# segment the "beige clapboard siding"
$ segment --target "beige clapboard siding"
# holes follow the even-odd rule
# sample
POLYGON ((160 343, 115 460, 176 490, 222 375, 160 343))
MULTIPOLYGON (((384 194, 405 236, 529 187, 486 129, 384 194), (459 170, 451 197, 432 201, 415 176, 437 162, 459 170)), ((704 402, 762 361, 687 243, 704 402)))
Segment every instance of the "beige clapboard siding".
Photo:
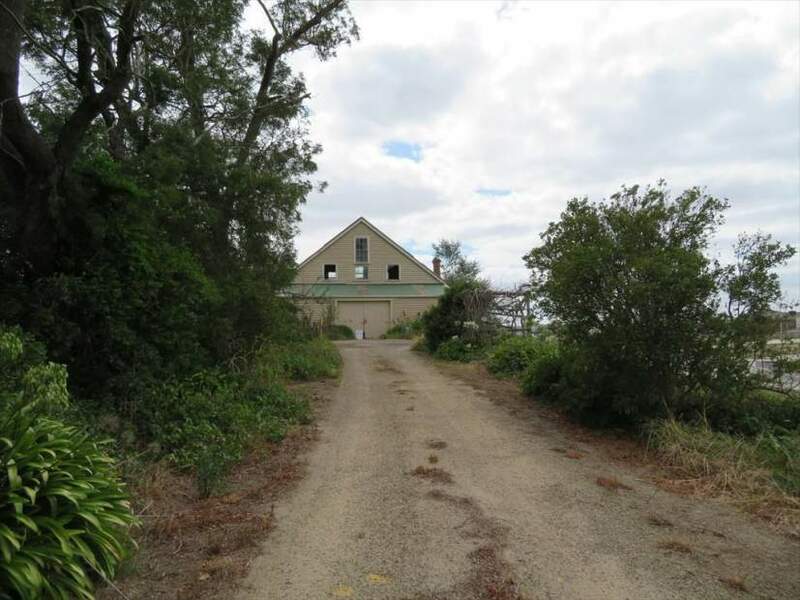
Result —
POLYGON ((389 283, 386 277, 387 264, 400 264, 400 283, 439 283, 435 278, 363 223, 359 223, 352 229, 311 260, 301 267, 294 282, 308 284, 323 281, 323 264, 337 264, 337 282, 348 283, 356 282, 354 275, 355 258, 354 251, 356 237, 368 237, 369 243, 368 280, 357 280, 358 283, 389 283))
POLYGON ((438 298, 423 297, 417 298, 395 298, 392 302, 392 319, 394 323, 406 320, 412 320, 423 313, 437 302, 438 298))
POLYGON ((316 323, 322 322, 330 309, 328 308, 331 301, 327 299, 319 302, 311 300, 305 300, 294 303, 300 310, 311 322, 316 323))
MULTIPOLYGON (((416 318, 437 302, 437 298, 431 297, 419 297, 417 298, 385 298, 390 304, 390 318, 392 324, 416 318)), ((341 311, 338 307, 338 299, 332 298, 321 302, 305 301, 298 303, 298 307, 312 322, 317 323, 321 322, 327 314, 329 302, 335 302, 337 306, 335 323, 344 324, 341 318, 341 311)), ((349 306, 353 306, 354 299, 342 299, 341 303, 350 302, 349 306)), ((379 301, 382 299, 373 299, 372 301, 379 301)))

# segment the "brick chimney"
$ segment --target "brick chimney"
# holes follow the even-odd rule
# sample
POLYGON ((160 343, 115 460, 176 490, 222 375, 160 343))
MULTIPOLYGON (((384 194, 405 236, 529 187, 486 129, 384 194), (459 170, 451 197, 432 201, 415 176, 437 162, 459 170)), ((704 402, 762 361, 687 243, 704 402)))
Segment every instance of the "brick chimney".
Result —
POLYGON ((433 270, 434 274, 438 277, 441 277, 441 260, 437 257, 435 257, 432 262, 433 270))

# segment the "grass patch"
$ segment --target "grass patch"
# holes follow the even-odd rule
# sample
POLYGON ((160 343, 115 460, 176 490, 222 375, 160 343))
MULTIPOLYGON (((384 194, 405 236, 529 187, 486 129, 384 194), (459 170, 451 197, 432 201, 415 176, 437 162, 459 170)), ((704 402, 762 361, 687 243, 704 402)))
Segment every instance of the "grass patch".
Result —
POLYGON ((788 432, 781 434, 766 432, 750 437, 728 434, 714 431, 703 425, 688 425, 672 420, 663 420, 650 425, 649 444, 665 464, 672 468, 677 476, 666 483, 683 490, 705 493, 728 495, 751 510, 774 521, 786 524, 796 533, 800 533, 800 447, 800 432, 788 432))

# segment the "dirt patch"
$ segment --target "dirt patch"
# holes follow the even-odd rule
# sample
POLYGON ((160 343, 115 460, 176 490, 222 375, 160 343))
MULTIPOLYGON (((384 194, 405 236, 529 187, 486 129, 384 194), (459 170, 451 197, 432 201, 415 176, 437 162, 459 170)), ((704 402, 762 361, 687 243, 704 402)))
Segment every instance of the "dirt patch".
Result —
POLYGON ((426 446, 430 449, 439 450, 443 449, 447 447, 447 443, 443 441, 439 440, 430 440, 426 446))
POLYGON ((486 516, 472 499, 453 495, 437 489, 428 493, 427 497, 437 501, 446 503, 465 513, 466 519, 458 531, 461 536, 470 539, 481 540, 480 545, 467 556, 473 568, 469 578, 450 589, 431 595, 418 595, 405 600, 525 600, 518 590, 518 586, 513 579, 510 566, 501 558, 508 530, 486 516))
POLYGON ((748 592, 749 590, 743 578, 738 576, 731 576, 727 577, 721 577, 719 580, 728 587, 734 590, 742 592, 748 592))
POLYGON ((692 554, 693 552, 692 548, 686 543, 682 541, 673 539, 671 540, 665 540, 658 543, 657 547, 661 549, 673 552, 685 554, 692 554))
POLYGON ((449 472, 437 467, 433 467, 417 466, 411 473, 413 476, 429 480, 438 483, 449 484, 453 483, 453 477, 449 472))
POLYGON ((598 485, 612 491, 623 490, 631 490, 633 488, 621 482, 617 479, 613 477, 597 477, 596 481, 597 485, 598 485))
POLYGON ((584 453, 579 452, 575 450, 567 450, 564 454, 566 457, 571 459, 578 460, 582 459, 585 455, 584 453))
POLYGON ((386 373, 390 373, 402 375, 403 371, 398 368, 393 364, 383 359, 377 359, 374 364, 374 369, 379 372, 386 373))
POLYGON ((673 523, 666 519, 657 515, 650 514, 647 519, 650 524, 659 527, 673 527, 673 523))
MULTIPOLYGON (((198 497, 193 477, 178 472, 163 463, 152 465, 130 486, 135 508, 143 523, 136 535, 139 551, 124 567, 114 584, 118 590, 107 588, 98 590, 97 600, 118 600, 123 595, 132 600, 204 600, 233 597, 248 569, 251 559, 259 553, 260 545, 274 526, 273 502, 299 480, 304 472, 303 454, 318 437, 317 427, 310 425, 294 429, 281 443, 264 443, 252 449, 229 476, 226 495, 203 499, 198 497)), ((327 398, 319 395, 321 383, 307 384, 315 404, 327 398)))

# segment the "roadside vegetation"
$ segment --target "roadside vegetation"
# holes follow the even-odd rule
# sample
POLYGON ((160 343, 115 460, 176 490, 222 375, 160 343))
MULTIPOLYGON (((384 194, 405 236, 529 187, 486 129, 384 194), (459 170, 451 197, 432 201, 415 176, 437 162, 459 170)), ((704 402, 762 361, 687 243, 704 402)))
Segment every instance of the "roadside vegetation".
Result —
MULTIPOLYGON (((92 598, 95 583, 112 578, 132 546, 130 528, 135 523, 123 481, 140 475, 154 460, 193 475, 202 496, 223 490, 226 474, 256 441, 279 440, 294 426, 310 419, 309 402, 288 383, 336 375, 340 359, 329 339, 312 334, 280 292, 292 281, 296 264, 293 242, 301 205, 314 187, 315 158, 322 149, 308 137, 308 92, 304 78, 289 65, 288 57, 304 47, 326 61, 359 35, 345 0, 260 3, 265 29, 244 28, 245 0, 100 3, 35 0, 7 2, 0 11, 0 198, 0 392, 0 598, 92 598), (19 89, 20 68, 35 72, 34 89, 19 89)), ((347 331, 331 330, 330 337, 347 336, 347 331)))
POLYGON ((782 297, 776 270, 794 255, 795 249, 763 234, 741 235, 734 249, 735 262, 726 266, 708 257, 709 242, 722 221, 728 203, 693 188, 673 198, 663 183, 651 188, 624 188, 604 203, 575 199, 541 236, 542 242, 524 257, 531 272, 530 294, 547 325, 535 328, 534 335, 517 336, 504 333, 503 323, 492 317, 489 286, 475 276, 452 282, 441 302, 423 317, 425 348, 441 360, 484 360, 491 374, 516 379, 525 394, 560 408, 577 421, 594 427, 623 428, 641 436, 678 477, 710 490, 738 495, 762 507, 765 502, 800 512, 800 397, 793 387, 798 375, 797 346, 790 342, 768 343, 779 329, 769 310, 782 297), (754 368, 763 361, 770 362, 770 369, 754 368))
POLYGON ((420 337, 422 334, 423 325, 420 318, 414 319, 405 319, 398 321, 392 325, 382 337, 384 339, 414 339, 420 337))

